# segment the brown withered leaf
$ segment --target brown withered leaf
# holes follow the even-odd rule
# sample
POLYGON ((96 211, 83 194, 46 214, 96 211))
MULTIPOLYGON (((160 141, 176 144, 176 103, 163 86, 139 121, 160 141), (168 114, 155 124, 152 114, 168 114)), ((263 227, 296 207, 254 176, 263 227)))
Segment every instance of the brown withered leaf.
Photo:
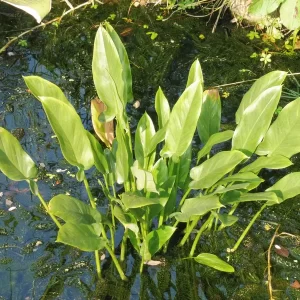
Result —
POLYGON ((160 265, 164 266, 165 264, 165 262, 164 261, 154 260, 150 260, 144 263, 145 264, 151 266, 156 266, 160 265))
POLYGON ((129 28, 125 28, 120 34, 122 36, 127 36, 131 34, 133 30, 133 28, 131 27, 127 27, 129 28))
POLYGON ((103 141, 106 145, 107 147, 111 147, 112 143, 114 139, 114 127, 113 120, 108 122, 103 123, 99 121, 99 118, 100 114, 106 110, 106 106, 105 105, 100 99, 96 98, 92 100, 91 101, 91 112, 93 128, 94 128, 95 132, 102 142, 103 141))
POLYGON ((275 252, 279 255, 283 257, 289 257, 289 251, 288 249, 276 244, 274 247, 275 247, 275 252))
POLYGON ((300 289, 300 284, 298 280, 296 280, 290 285, 292 288, 299 289, 300 289))

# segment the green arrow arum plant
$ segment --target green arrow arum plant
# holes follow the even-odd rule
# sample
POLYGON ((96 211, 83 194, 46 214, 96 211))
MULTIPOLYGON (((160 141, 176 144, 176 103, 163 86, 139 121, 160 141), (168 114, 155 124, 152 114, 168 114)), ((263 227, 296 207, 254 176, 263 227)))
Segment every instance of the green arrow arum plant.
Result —
POLYGON ((155 98, 155 108, 157 115, 157 127, 146 112, 137 123, 135 134, 131 133, 125 106, 133 100, 131 72, 126 51, 119 37, 109 24, 105 24, 98 29, 95 41, 92 67, 94 82, 100 101, 92 102, 92 119, 95 130, 102 142, 84 128, 76 111, 59 88, 55 85, 37 76, 24 77, 27 86, 42 105, 53 130, 57 137, 64 157, 72 165, 78 167, 77 180, 84 183, 90 201, 90 205, 70 196, 61 194, 53 197, 48 204, 39 193, 36 181, 37 171, 35 164, 16 139, 5 128, 0 128, 0 170, 13 181, 25 180, 29 183, 32 193, 38 196, 46 210, 58 227, 57 241, 87 251, 94 251, 98 275, 101 276, 99 250, 109 253, 122 279, 127 279, 118 261, 124 261, 128 245, 141 256, 141 269, 162 248, 166 250, 170 239, 178 229, 178 223, 184 223, 186 228, 178 245, 183 246, 196 230, 189 257, 200 263, 225 272, 234 272, 234 268, 213 254, 204 253, 194 256, 201 236, 204 232, 221 230, 236 223, 239 219, 235 214, 241 202, 264 202, 234 246, 229 244, 231 252, 236 250, 256 219, 267 206, 277 205, 300 194, 300 172, 290 173, 265 190, 258 187, 265 180, 258 175, 262 169, 281 169, 292 165, 291 156, 300 152, 300 97, 283 108, 276 120, 271 123, 281 95, 282 83, 286 76, 286 72, 274 71, 258 79, 244 96, 236 113, 236 130, 220 131, 221 109, 220 97, 217 90, 203 91, 203 77, 199 60, 195 61, 191 67, 185 89, 172 109, 160 87, 155 98), (101 173, 98 181, 110 203, 106 214, 99 212, 84 172, 94 166, 101 173), (117 224, 122 224, 124 229, 119 260, 115 254, 114 236, 117 224), (202 142, 202 148, 198 149, 197 162, 192 165, 192 141, 196 130, 202 142), (232 139, 232 150, 212 152, 214 146, 232 139), (124 186, 122 193, 116 193, 116 184, 124 186))

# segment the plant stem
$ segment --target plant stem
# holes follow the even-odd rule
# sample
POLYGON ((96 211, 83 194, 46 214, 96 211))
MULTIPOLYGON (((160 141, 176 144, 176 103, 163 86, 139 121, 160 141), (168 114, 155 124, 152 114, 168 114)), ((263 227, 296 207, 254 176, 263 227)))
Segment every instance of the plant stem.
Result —
POLYGON ((63 227, 62 226, 54 215, 50 212, 47 204, 39 192, 37 192, 37 195, 39 199, 44 207, 46 211, 50 216, 54 222, 57 226, 59 228, 63 227))
POLYGON ((107 244, 105 247, 106 249, 109 253, 114 263, 121 278, 123 280, 127 281, 127 278, 124 273, 114 253, 107 244))
POLYGON ((193 257, 196 247, 200 238, 202 234, 208 226, 213 218, 213 214, 210 214, 209 218, 206 221, 201 227, 198 231, 198 232, 193 243, 192 247, 190 251, 189 257, 193 257))
POLYGON ((84 173, 84 177, 83 181, 88 195, 92 208, 96 209, 95 201, 94 201, 89 185, 86 177, 84 173))
POLYGON ((267 203, 266 202, 254 216, 251 221, 246 228, 236 243, 232 249, 230 249, 230 252, 232 252, 236 251, 242 241, 245 237, 252 226, 256 220, 260 215, 267 205, 267 203))
POLYGON ((121 248, 120 261, 123 262, 125 261, 126 245, 127 237, 127 233, 128 229, 126 228, 124 232, 123 238, 122 239, 121 248))
POLYGON ((179 246, 183 246, 187 240, 191 233, 194 228, 197 224, 200 219, 200 217, 195 218, 189 226, 187 224, 187 229, 185 234, 180 243, 179 246))
POLYGON ((184 195, 181 200, 179 204, 179 206, 178 210, 180 210, 180 209, 184 203, 185 200, 189 194, 191 190, 190 188, 189 188, 184 195))
POLYGON ((95 250, 95 255, 96 269, 98 277, 98 279, 101 279, 102 275, 101 277, 101 264, 99 255, 99 251, 97 250, 95 250))

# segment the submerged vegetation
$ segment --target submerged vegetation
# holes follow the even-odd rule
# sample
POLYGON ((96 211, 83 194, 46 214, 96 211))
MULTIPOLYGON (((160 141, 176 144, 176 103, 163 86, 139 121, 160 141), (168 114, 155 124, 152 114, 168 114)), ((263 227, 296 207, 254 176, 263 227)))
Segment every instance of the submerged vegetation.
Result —
POLYGON ((60 89, 55 85, 37 76, 28 76, 24 78, 29 90, 41 103, 60 145, 63 154, 68 163, 78 168, 76 179, 84 184, 90 201, 89 205, 67 194, 55 195, 48 204, 39 192, 37 180, 38 172, 34 162, 22 148, 17 140, 4 128, 0 128, 0 170, 9 178, 16 181, 27 180, 33 194, 37 196, 59 229, 57 241, 85 251, 94 251, 98 275, 101 276, 100 258, 99 251, 110 255, 122 279, 126 279, 122 266, 127 252, 136 251, 140 257, 140 272, 146 263, 154 265, 153 256, 160 251, 167 251, 171 240, 176 235, 180 238, 179 245, 183 246, 191 240, 189 259, 225 272, 233 272, 234 268, 214 254, 206 252, 194 255, 201 247, 201 237, 206 231, 215 234, 238 221, 238 211, 242 202, 264 202, 235 244, 228 244, 228 255, 238 248, 250 228, 266 207, 276 205, 300 193, 300 172, 290 173, 269 186, 260 187, 264 180, 261 174, 262 169, 281 169, 292 165, 290 158, 300 151, 298 124, 300 105, 299 99, 292 101, 282 109, 276 120, 272 123, 281 94, 281 85, 286 76, 286 72, 274 71, 258 79, 244 96, 236 113, 237 129, 220 131, 221 107, 218 90, 203 91, 203 76, 199 61, 194 62, 189 72, 186 88, 172 109, 162 90, 157 91, 155 100, 156 122, 146 112, 140 119, 133 135, 127 114, 126 105, 132 101, 131 72, 126 50, 112 27, 106 22, 106 30, 101 25, 96 35, 92 67, 95 86, 100 100, 92 100, 92 118, 95 131, 102 144, 89 132, 85 130, 77 113, 60 89), (109 203, 107 211, 97 210, 97 201, 91 191, 85 173, 94 165, 101 174, 98 181, 109 203), (120 223, 124 227, 123 236, 120 246, 115 244, 116 229, 120 223), (212 151, 216 145, 224 143, 228 146, 228 140, 233 140, 228 151, 212 151), (203 143, 201 150, 194 146, 193 141, 195 130, 203 143), (115 251, 120 254, 118 259, 115 251))

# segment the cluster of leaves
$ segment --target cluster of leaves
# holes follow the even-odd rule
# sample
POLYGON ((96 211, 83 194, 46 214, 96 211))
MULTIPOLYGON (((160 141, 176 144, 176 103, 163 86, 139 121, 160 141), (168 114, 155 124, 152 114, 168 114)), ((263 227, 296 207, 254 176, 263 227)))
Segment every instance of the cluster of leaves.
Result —
POLYGON ((286 72, 274 71, 257 80, 243 98, 236 114, 237 129, 220 132, 221 106, 218 90, 203 91, 203 77, 200 63, 196 60, 191 67, 185 89, 172 109, 161 88, 156 92, 155 105, 158 122, 158 128, 146 112, 139 121, 134 136, 131 132, 125 106, 133 101, 131 71, 127 53, 118 35, 109 24, 105 22, 105 26, 100 26, 95 38, 92 68, 94 81, 99 99, 91 102, 94 130, 105 145, 103 148, 96 137, 84 129, 80 118, 59 87, 37 76, 29 76, 24 78, 29 90, 41 103, 53 130, 58 139, 63 155, 69 164, 78 167, 77 182, 83 182, 90 200, 90 205, 68 195, 60 194, 52 198, 48 204, 40 195, 36 181, 37 171, 35 164, 16 139, 5 128, 0 128, 0 169, 6 176, 15 181, 26 180, 33 194, 38 196, 48 213, 59 228, 57 241, 87 251, 94 251, 98 276, 101 272, 98 250, 108 251, 122 279, 126 277, 115 254, 114 236, 117 221, 124 226, 124 232, 121 247, 120 261, 125 259, 126 247, 129 241, 141 258, 141 269, 163 246, 166 250, 168 243, 181 222, 187 227, 179 245, 184 245, 195 229, 197 233, 193 241, 189 257, 202 264, 227 272, 233 272, 234 268, 213 254, 201 253, 194 258, 194 253, 203 231, 220 230, 233 224, 239 220, 234 214, 240 202, 263 201, 263 205, 230 251, 236 250, 255 220, 265 207, 278 204, 300 193, 300 172, 288 174, 266 190, 257 192, 258 187, 264 180, 258 174, 263 168, 274 169, 286 168, 292 164, 290 157, 300 151, 299 115, 300 111, 300 99, 296 99, 283 108, 275 122, 271 123, 281 95, 282 83, 286 76, 286 72), (106 215, 98 210, 84 172, 94 166, 102 174, 98 181, 110 205, 106 215), (196 165, 192 165, 192 142, 196 130, 204 147, 198 151, 196 165), (211 155, 213 146, 232 139, 232 149, 211 155), (124 192, 117 195, 116 188, 119 184, 124 187, 124 192))

